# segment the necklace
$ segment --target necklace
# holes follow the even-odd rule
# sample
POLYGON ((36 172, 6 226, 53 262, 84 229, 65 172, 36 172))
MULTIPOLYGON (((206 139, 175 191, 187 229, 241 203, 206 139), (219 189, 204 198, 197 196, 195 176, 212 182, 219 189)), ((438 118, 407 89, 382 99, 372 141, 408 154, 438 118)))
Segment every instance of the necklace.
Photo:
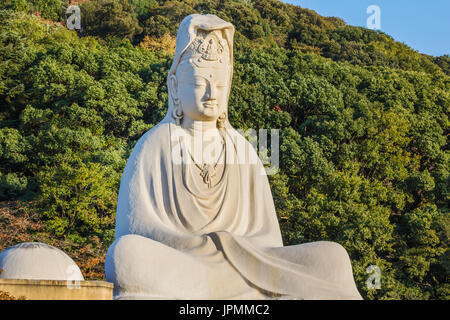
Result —
POLYGON ((212 180, 216 175, 216 168, 225 149, 226 149, 226 145, 225 142, 222 142, 222 148, 221 152, 214 165, 208 163, 204 163, 200 166, 197 161, 196 162, 192 155, 186 147, 186 149, 195 165, 200 171, 200 175, 202 178, 204 183, 210 188, 212 187, 212 180))

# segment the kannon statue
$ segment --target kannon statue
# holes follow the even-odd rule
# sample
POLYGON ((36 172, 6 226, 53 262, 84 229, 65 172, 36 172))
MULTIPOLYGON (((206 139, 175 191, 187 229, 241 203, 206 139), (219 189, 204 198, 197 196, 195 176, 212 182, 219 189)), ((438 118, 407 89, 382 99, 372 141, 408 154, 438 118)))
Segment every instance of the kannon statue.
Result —
POLYGON ((115 241, 108 250, 105 266, 106 280, 114 283, 114 299, 361 299, 353 278, 351 262, 345 249, 335 242, 323 241, 284 247, 270 188, 264 168, 251 144, 231 126, 228 120, 228 106, 233 68, 233 25, 213 15, 192 14, 182 21, 177 35, 175 55, 167 80, 169 94, 168 111, 164 119, 140 138, 130 156, 123 173, 118 197, 115 241))

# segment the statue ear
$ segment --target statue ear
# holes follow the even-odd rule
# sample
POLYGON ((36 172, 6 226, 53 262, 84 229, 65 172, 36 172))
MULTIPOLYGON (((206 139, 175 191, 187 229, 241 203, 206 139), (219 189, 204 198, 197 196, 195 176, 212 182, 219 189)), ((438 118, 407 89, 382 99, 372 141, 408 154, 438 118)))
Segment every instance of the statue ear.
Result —
POLYGON ((176 76, 173 74, 169 76, 169 90, 173 100, 175 104, 178 104, 179 97, 178 96, 178 85, 176 76))

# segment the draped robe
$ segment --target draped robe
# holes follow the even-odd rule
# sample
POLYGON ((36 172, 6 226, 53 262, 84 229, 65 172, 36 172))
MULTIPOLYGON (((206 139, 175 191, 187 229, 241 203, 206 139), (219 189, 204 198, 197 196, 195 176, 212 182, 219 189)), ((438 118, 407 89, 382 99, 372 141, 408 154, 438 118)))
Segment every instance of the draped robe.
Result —
POLYGON ((259 299, 270 298, 319 299, 361 299, 353 278, 351 263, 346 250, 337 243, 323 241, 283 247, 278 221, 267 177, 262 164, 249 142, 230 126, 225 129, 225 155, 227 160, 215 184, 205 190, 199 175, 197 167, 176 160, 185 151, 176 133, 181 128, 170 121, 163 121, 140 138, 132 152, 123 173, 119 192, 116 221, 116 239, 108 251, 105 264, 106 279, 115 284, 114 295, 116 299, 138 298, 191 299, 259 299), (253 164, 248 159, 257 159, 253 164))

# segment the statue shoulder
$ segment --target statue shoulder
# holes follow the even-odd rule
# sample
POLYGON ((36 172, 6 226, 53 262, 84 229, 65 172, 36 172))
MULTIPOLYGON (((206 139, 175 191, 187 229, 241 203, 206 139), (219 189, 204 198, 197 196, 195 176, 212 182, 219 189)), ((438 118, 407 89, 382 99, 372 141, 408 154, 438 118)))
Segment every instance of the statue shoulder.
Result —
POLYGON ((145 146, 148 144, 152 144, 155 148, 157 144, 158 146, 158 142, 165 143, 170 138, 170 134, 169 123, 158 123, 158 124, 149 130, 139 138, 135 146, 135 148, 139 145, 145 146))
POLYGON ((239 131, 231 127, 228 131, 228 135, 233 142, 236 148, 236 151, 239 163, 246 163, 254 165, 258 167, 262 165, 262 164, 254 145, 248 141, 246 137, 239 131))
POLYGON ((155 154, 165 149, 170 141, 170 131, 168 123, 160 123, 155 126, 149 130, 139 138, 132 151, 130 157, 135 158, 141 158, 142 156, 155 154))

